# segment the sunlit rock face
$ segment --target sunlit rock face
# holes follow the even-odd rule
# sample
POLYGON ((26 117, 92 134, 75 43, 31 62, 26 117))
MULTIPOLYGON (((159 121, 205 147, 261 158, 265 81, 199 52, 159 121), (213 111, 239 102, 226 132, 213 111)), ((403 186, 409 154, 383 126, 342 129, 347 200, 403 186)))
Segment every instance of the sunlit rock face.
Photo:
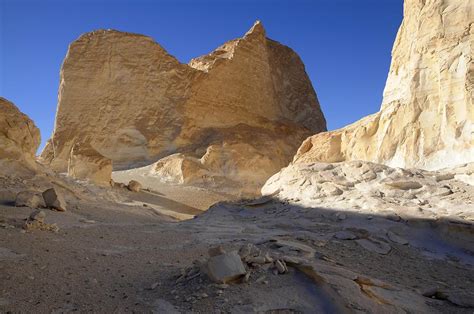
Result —
POLYGON ((283 169, 268 180, 262 189, 262 194, 296 203, 300 206, 312 208, 320 207, 344 210, 367 214, 379 214, 384 213, 409 218, 438 219, 444 217, 454 217, 474 221, 474 163, 470 163, 457 167, 440 171, 431 171, 416 169, 393 168, 385 165, 362 161, 348 161, 337 163, 295 163, 283 169))
POLYGON ((104 157, 88 144, 76 143, 72 149, 71 152, 68 164, 68 175, 79 180, 86 179, 97 185, 106 186, 111 186, 112 164, 110 159, 104 157))
POLYGON ((399 167, 415 167, 427 169, 437 169, 474 161, 474 117, 473 94, 474 68, 473 58, 474 32, 474 2, 470 0, 406 0, 404 6, 404 18, 396 38, 392 53, 392 62, 385 89, 383 103, 380 111, 339 130, 318 134, 309 138, 303 143, 294 159, 297 162, 335 162, 351 160, 366 160, 399 167))
POLYGON ((35 154, 40 142, 40 132, 31 119, 19 111, 17 107, 12 103, 4 98, 0 97, 0 173, 8 172, 14 164, 32 170, 36 170, 35 154))
MULTIPOLYGON (((87 33, 71 44, 61 70, 58 108, 54 133, 41 155, 43 161, 59 171, 65 171, 72 148, 76 142, 87 143, 103 156, 113 161, 114 169, 126 169, 149 164, 169 155, 173 155, 156 166, 165 165, 167 173, 176 173, 175 181, 183 181, 179 168, 169 171, 169 167, 183 163, 169 159, 186 156, 186 161, 193 160, 199 163, 193 169, 206 172, 206 177, 199 177, 199 181, 230 180, 240 186, 252 185, 259 186, 270 176, 290 161, 301 141, 311 134, 326 130, 326 124, 315 93, 301 60, 293 50, 266 37, 264 28, 258 21, 243 37, 226 43, 209 54, 192 60, 187 64, 180 63, 149 37, 109 30, 103 30, 87 33)), ((197 177, 186 170, 185 176, 197 177)))

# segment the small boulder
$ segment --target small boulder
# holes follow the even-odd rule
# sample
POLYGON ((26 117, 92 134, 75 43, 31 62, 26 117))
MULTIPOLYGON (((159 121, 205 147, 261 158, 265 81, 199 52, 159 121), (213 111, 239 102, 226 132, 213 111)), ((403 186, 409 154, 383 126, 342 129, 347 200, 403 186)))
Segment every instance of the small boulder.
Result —
POLYGON ((227 283, 237 279, 245 275, 246 274, 246 270, 239 255, 235 251, 227 253, 210 257, 207 264, 207 273, 211 280, 218 283, 227 283))
POLYGON ((135 180, 131 180, 128 185, 127 187, 130 191, 134 192, 138 192, 142 189, 142 185, 137 181, 135 180))
POLYGON ((62 195, 58 193, 57 189, 52 188, 43 192, 43 196, 46 207, 57 210, 58 211, 66 211, 66 203, 62 195))
POLYGON ((44 222, 44 220, 46 216, 45 212, 41 210, 37 210, 33 212, 32 212, 27 220, 32 221, 44 222))
POLYGON ((26 207, 35 208, 46 207, 45 202, 42 195, 40 193, 33 191, 22 191, 17 194, 15 202, 15 206, 20 207, 26 207))

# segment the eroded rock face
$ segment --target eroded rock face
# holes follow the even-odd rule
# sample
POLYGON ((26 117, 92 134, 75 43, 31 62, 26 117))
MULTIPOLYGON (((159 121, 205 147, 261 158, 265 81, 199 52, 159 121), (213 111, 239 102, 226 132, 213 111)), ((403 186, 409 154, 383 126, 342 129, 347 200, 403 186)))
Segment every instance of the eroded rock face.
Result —
POLYGON ((270 178, 262 189, 262 194, 289 201, 308 208, 322 207, 343 209, 348 212, 383 215, 389 219, 395 221, 412 219, 413 217, 431 219, 459 217, 469 221, 474 221, 474 185, 469 184, 468 178, 474 178, 474 163, 466 164, 456 168, 439 171, 429 171, 418 169, 411 169, 393 168, 379 164, 361 161, 351 161, 338 163, 298 163, 292 164, 270 178))
MULTIPOLYGON (((72 146, 77 142, 87 142, 102 155, 112 160, 115 169, 126 169, 149 164, 169 155, 180 153, 199 161, 196 169, 204 168, 212 176, 230 176, 234 180, 263 183, 269 176, 289 162, 299 143, 310 134, 326 130, 326 124, 315 93, 300 58, 289 48, 267 38, 262 25, 258 21, 244 37, 226 43, 209 54, 192 60, 183 65, 148 37, 108 30, 101 30, 86 34, 71 44, 61 70, 58 108, 54 133, 41 155, 44 161, 57 170, 65 171, 72 146), (245 175, 237 175, 253 164, 255 159, 264 160, 268 165, 263 169, 253 168, 245 175), (246 146, 240 154, 234 150, 241 146, 246 146), (224 156, 231 158, 223 163, 224 156)), ((183 181, 178 173, 174 181, 183 181)))
POLYGON ((307 139, 300 148, 294 160, 298 162, 338 162, 348 160, 366 160, 399 167, 414 167, 428 169, 437 169, 474 161, 474 115, 473 92, 474 71, 473 58, 474 28, 474 2, 467 0, 446 1, 438 0, 405 0, 404 19, 397 36, 392 53, 392 62, 385 89, 383 103, 380 111, 344 128, 331 132, 321 133, 307 139))
POLYGON ((77 179, 88 179, 98 185, 107 186, 111 186, 112 165, 112 161, 109 159, 103 156, 88 144, 84 143, 76 143, 73 148, 72 148, 68 165, 68 175, 77 179))
POLYGON ((35 154, 40 142, 40 133, 32 120, 18 110, 15 105, 4 98, 0 97, 0 163, 20 163, 21 165, 31 169, 36 169, 35 154))

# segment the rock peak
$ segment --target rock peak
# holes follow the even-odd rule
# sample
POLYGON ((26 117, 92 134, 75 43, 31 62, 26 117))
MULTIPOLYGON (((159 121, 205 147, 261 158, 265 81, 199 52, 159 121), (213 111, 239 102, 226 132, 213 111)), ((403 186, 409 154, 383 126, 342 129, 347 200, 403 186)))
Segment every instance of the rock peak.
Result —
POLYGON ((252 36, 261 36, 265 37, 266 32, 262 23, 260 20, 256 20, 253 25, 245 35, 245 37, 252 36))

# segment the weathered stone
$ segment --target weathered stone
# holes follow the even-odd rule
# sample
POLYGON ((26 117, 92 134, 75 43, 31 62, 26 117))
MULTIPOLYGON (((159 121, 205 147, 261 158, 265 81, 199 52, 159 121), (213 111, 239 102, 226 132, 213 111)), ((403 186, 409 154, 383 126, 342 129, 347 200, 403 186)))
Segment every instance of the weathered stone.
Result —
POLYGON ((335 233, 334 237, 337 239, 342 240, 352 240, 357 239, 357 235, 350 231, 346 230, 342 230, 335 233))
POLYGON ((338 220, 343 220, 347 219, 347 215, 344 213, 338 213, 337 212, 336 217, 338 220))
POLYGON ((414 189, 418 189, 422 187, 422 184, 418 183, 420 182, 405 180, 399 180, 393 181, 389 180, 384 182, 387 186, 399 189, 405 190, 414 189))
POLYGON ((88 179, 97 185, 106 186, 111 186, 112 165, 112 161, 102 155, 88 143, 76 143, 72 148, 68 163, 68 175, 77 179, 88 179))
POLYGON ((355 240, 359 245, 369 251, 383 255, 384 255, 388 254, 391 250, 391 246, 388 244, 384 242, 373 239, 357 239, 359 240, 355 240))
POLYGON ((393 242, 399 244, 404 245, 408 244, 408 241, 404 238, 391 231, 388 231, 387 234, 388 238, 393 242))
POLYGON ((212 257, 220 255, 225 254, 225 250, 221 247, 223 246, 216 246, 218 247, 213 247, 208 250, 208 253, 210 257, 212 257))
POLYGON ((246 243, 248 244, 244 244, 240 249, 238 253, 240 257, 244 260, 248 258, 248 257, 255 256, 260 254, 260 249, 253 244, 251 243, 246 243))
POLYGON ((124 189, 122 188, 127 188, 127 185, 123 183, 119 182, 114 182, 114 187, 117 188, 124 189))
POLYGON ((41 210, 36 210, 30 214, 29 219, 31 221, 35 221, 44 222, 44 220, 46 216, 45 212, 41 210))
MULTIPOLYGON (((302 207, 325 207, 337 210, 332 216, 340 220, 344 212, 347 216, 352 212, 364 212, 369 219, 374 214, 378 217, 384 217, 389 220, 397 222, 406 221, 413 217, 425 218, 446 217, 459 214, 466 219, 474 220, 474 206, 468 201, 474 190, 469 183, 456 178, 449 182, 437 181, 434 177, 438 174, 454 172, 454 169, 435 171, 429 171, 417 169, 397 169, 370 162, 359 161, 355 162, 348 162, 334 163, 332 169, 324 171, 313 171, 315 163, 293 163, 270 178, 261 190, 263 195, 272 195, 273 199, 287 200, 299 199, 302 207), (332 184, 331 182, 342 182, 343 180, 355 184, 351 187, 344 190, 344 194, 340 196, 332 196, 322 192, 325 187, 332 184), (359 181, 360 176, 364 173, 377 173, 376 179, 368 181, 359 181), (388 186, 386 182, 403 182, 397 188, 388 186), (300 185, 301 181, 311 182, 306 185, 300 185)), ((470 173, 470 167, 464 166, 455 171, 470 173)))
POLYGON ((262 24, 258 21, 243 37, 226 43, 209 54, 192 60, 187 64, 182 64, 149 37, 110 30, 100 30, 85 34, 71 44, 61 69, 58 108, 54 132, 41 155, 43 160, 59 171, 66 170, 71 150, 75 143, 90 143, 99 154, 113 161, 115 169, 127 169, 159 161, 152 169, 157 177, 170 182, 211 185, 217 182, 255 193, 267 178, 289 162, 301 141, 310 134, 326 130, 326 124, 315 93, 300 58, 289 48, 267 38, 262 24))
POLYGON ((140 192, 142 188, 142 184, 135 180, 131 180, 127 186, 128 189, 133 192, 140 192))
POLYGON ((301 243, 288 240, 277 239, 275 243, 277 247, 291 251, 295 251, 310 255, 314 255, 315 251, 313 248, 307 245, 301 243))
MULTIPOLYGON (((17 163, 30 169, 36 169, 35 154, 40 142, 40 132, 33 122, 24 114, 19 111, 15 106, 15 105, 4 98, 0 97, 0 162, 17 163)), ((0 172, 6 172, 12 169, 8 166, 0 166, 0 172)))
POLYGON ((35 208, 46 207, 42 194, 35 191, 22 191, 17 194, 15 201, 15 206, 20 207, 26 207, 35 208))
POLYGON ((208 261, 207 266, 207 272, 210 278, 214 281, 220 283, 227 283, 239 278, 245 275, 246 271, 241 259, 237 252, 233 251, 233 252, 226 253, 221 255, 211 257, 208 261))
POLYGON ((280 260, 276 260, 275 262, 275 266, 278 271, 278 273, 282 274, 288 271, 287 270, 287 269, 284 263, 280 260))
POLYGON ((265 257, 263 256, 253 256, 255 257, 250 257, 246 259, 247 264, 248 263, 261 264, 265 264, 267 261, 265 257))
POLYGON ((44 191, 42 195, 44 199, 46 207, 60 211, 66 211, 66 203, 62 195, 55 189, 53 188, 47 189, 49 190, 44 191))
POLYGON ((348 160, 366 160, 399 167, 414 167, 426 169, 438 169, 474 161, 474 138, 471 133, 474 128, 473 79, 474 68, 471 63, 474 56, 472 45, 474 38, 472 19, 474 12, 474 1, 465 1, 412 0, 405 1, 404 18, 393 47, 391 65, 384 92, 383 102, 380 111, 339 130, 317 134, 307 139, 300 147, 293 161, 309 163, 317 161, 328 162, 338 162, 348 160))

